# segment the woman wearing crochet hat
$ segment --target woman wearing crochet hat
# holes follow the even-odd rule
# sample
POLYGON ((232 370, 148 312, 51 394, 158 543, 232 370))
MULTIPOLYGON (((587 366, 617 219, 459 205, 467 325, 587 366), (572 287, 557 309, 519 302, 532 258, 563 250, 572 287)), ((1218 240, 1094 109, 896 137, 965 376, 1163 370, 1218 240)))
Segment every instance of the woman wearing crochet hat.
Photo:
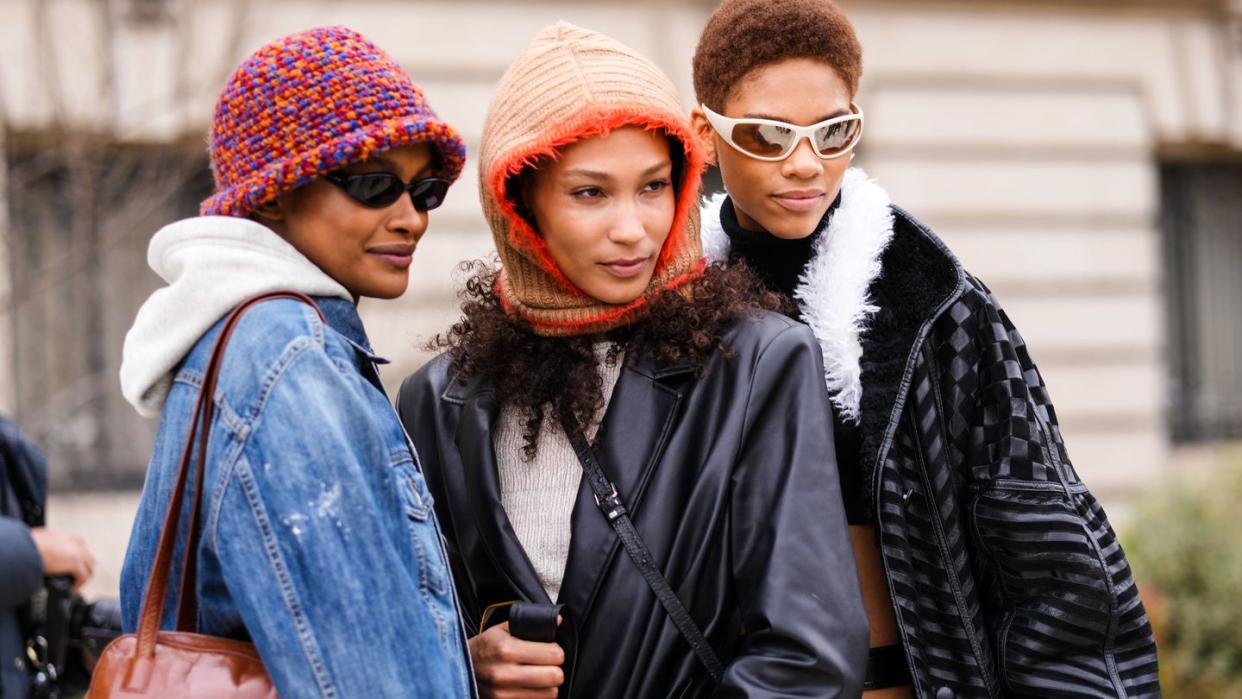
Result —
POLYGON ((404 695, 466 697, 473 693, 467 650, 440 536, 415 454, 379 382, 376 363, 355 305, 360 297, 393 298, 405 291, 410 259, 434 209, 462 168, 465 147, 455 131, 437 118, 410 77, 383 51, 352 30, 334 27, 296 33, 260 48, 234 72, 218 102, 209 143, 217 192, 200 207, 203 215, 162 228, 150 242, 149 264, 168 283, 147 299, 125 341, 121 378, 124 395, 141 413, 162 418, 121 579, 124 624, 131 632, 138 622, 187 432, 197 420, 198 387, 215 375, 214 418, 209 427, 201 485, 201 507, 178 535, 178 552, 194 541, 184 569, 183 599, 169 599, 161 626, 253 642, 277 690, 282 696, 400 697, 404 695), (301 293, 311 303, 293 298, 263 300, 239 317, 218 368, 207 366, 226 314, 249 298, 277 291, 301 293))
POLYGON ((447 540, 481 692, 486 696, 637 697, 857 695, 866 651, 866 627, 833 464, 829 406, 817 347, 807 328, 771 311, 777 299, 744 269, 704 269, 695 217, 702 156, 671 83, 653 64, 611 38, 563 23, 541 31, 501 81, 486 118, 480 161, 481 194, 503 268, 479 267, 465 294, 464 316, 439 342, 448 351, 407 379, 399 394, 398 411, 418 445, 447 540))
POLYGON ((836 456, 871 627, 871 650, 865 697, 1147 697, 1159 694, 1156 652, 1148 622, 1126 559, 1105 515, 1070 463, 1048 391, 1019 334, 987 287, 962 268, 945 244, 849 162, 862 131, 863 113, 856 103, 863 52, 849 20, 831 0, 726 0, 709 19, 694 55, 695 127, 712 148, 728 190, 703 208, 703 244, 712 260, 749 265, 772 289, 793 300, 820 343, 835 414, 836 456))

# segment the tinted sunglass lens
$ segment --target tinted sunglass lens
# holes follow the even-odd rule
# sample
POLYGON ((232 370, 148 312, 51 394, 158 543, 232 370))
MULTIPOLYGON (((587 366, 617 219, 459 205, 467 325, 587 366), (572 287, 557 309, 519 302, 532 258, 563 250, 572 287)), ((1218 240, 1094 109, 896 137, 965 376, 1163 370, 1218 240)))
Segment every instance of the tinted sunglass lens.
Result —
POLYGON ((449 186, 449 181, 439 178, 425 178, 413 184, 410 191, 411 198, 417 211, 425 212, 439 207, 443 202, 449 186))
POLYGON ((385 207, 396 201, 404 191, 404 185, 400 178, 388 173, 368 173, 349 177, 346 190, 349 195, 364 205, 371 207, 385 207))
POLYGON ((770 124, 741 123, 734 126, 732 133, 732 140, 740 148, 748 153, 762 157, 775 157, 780 155, 785 151, 794 135, 791 129, 770 124))
POLYGON ((814 134, 816 149, 820 155, 828 157, 838 155, 843 152, 853 144, 859 133, 862 124, 857 118, 831 124, 816 130, 814 134))

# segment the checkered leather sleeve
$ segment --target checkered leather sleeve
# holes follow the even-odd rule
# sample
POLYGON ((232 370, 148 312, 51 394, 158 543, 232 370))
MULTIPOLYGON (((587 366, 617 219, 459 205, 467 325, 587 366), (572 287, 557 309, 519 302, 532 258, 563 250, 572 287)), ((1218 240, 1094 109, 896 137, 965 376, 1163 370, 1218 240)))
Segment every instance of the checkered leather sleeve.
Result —
POLYGON ((935 410, 941 411, 956 480, 961 485, 970 561, 1001 684, 1007 694, 1046 697, 1159 697, 1157 663, 1152 633, 1128 563, 1102 508, 1076 473, 1065 446, 1049 393, 1022 337, 987 287, 972 277, 969 288, 937 321, 924 356, 933 363, 938 389, 935 410))

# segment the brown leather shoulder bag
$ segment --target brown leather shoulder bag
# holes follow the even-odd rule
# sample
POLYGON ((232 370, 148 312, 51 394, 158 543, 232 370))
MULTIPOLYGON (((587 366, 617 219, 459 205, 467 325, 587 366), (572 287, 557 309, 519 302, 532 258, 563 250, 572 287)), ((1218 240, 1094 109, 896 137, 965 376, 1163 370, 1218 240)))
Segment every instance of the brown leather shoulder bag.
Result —
POLYGON ((87 699, 155 697, 194 699, 207 698, 266 699, 278 696, 253 643, 197 634, 196 566, 199 537, 198 515, 202 496, 208 439, 213 416, 215 387, 227 342, 243 313, 260 301, 284 298, 306 302, 324 317, 312 299, 296 292, 273 292, 248 299, 230 313, 214 346, 204 376, 161 533, 156 557, 147 584, 137 633, 120 636, 106 647, 94 671, 87 699), (176 631, 161 631, 159 627, 171 576, 171 563, 180 521, 189 466, 193 457, 196 467, 182 577, 176 631), (196 437, 199 449, 194 452, 196 437))

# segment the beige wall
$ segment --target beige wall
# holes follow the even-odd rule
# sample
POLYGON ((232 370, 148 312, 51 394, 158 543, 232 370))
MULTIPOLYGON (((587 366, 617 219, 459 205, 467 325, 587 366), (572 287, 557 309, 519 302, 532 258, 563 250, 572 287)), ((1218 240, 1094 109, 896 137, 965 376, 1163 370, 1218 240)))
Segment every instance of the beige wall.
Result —
MULTIPOLYGON (((1242 144, 1242 33, 1228 31, 1220 2, 914 2, 846 1, 866 48, 866 71, 859 100, 869 117, 859 161, 904 206, 938 230, 970 268, 996 291, 1031 345, 1050 385, 1077 469, 1107 500, 1126 501, 1139 477, 1156 473, 1168 462, 1170 446, 1163 415, 1166 398, 1158 204, 1158 152, 1181 145, 1242 144)), ((410 69, 442 116, 461 127, 473 152, 493 85, 537 28, 561 18, 609 33, 646 53, 670 73, 690 102, 689 58, 711 2, 394 2, 194 2, 187 20, 144 26, 117 20, 111 50, 105 50, 87 0, 45 2, 56 40, 41 48, 33 2, 0 0, 0 90, 10 122, 35 128, 52 116, 54 103, 44 87, 53 62, 68 100, 61 112, 83 124, 103 119, 132 138, 159 139, 203 131, 225 71, 264 41, 311 25, 343 22, 367 34, 410 69), (30 56, 54 58, 35 71, 30 56), (99 94, 111 74, 116 89, 99 94)), ((362 306, 378 350, 395 359, 385 378, 393 385, 426 358, 420 344, 454 318, 455 264, 488 254, 492 243, 479 215, 472 166, 434 219, 414 263, 410 292, 398 302, 362 306)))
MULTIPOLYGON (((0 413, 10 415, 15 411, 16 394, 13 371, 14 366, 12 338, 11 333, 9 255, 7 209, 7 190, 6 169, 3 159, 0 159, 0 413)), ((0 156, 4 153, 4 132, 0 129, 0 156)))
POLYGON ((1167 399, 1157 154, 1165 146, 1193 143, 1242 143, 1240 51, 1219 17, 1198 11, 1170 12, 1169 5, 1125 10, 1126 3, 1081 3, 1086 8, 1027 3, 850 3, 867 55, 862 99, 870 116, 862 162, 900 202, 926 220, 946 239, 968 267, 993 287, 1028 341, 1052 391, 1075 464, 1086 480, 1110 499, 1125 499, 1168 463, 1171 449, 1164 417, 1167 399))

